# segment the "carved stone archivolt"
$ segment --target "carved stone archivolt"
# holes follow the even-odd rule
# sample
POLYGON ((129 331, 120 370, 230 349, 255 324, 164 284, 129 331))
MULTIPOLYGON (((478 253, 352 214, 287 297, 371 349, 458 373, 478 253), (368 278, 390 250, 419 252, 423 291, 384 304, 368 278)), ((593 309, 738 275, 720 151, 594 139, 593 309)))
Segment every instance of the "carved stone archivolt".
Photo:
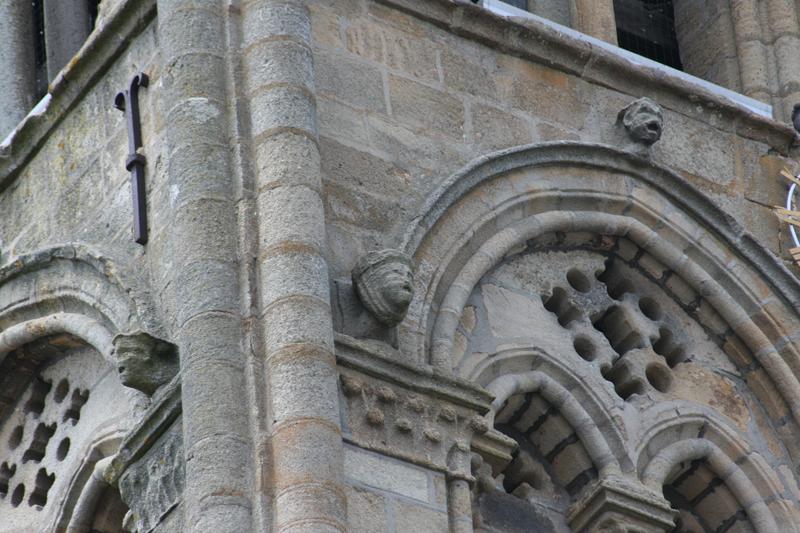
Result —
POLYGON ((545 516, 552 509, 560 530, 654 531, 727 529, 732 523, 744 529, 769 532, 798 520, 789 495, 793 490, 796 421, 800 387, 790 367, 799 357, 790 336, 797 327, 796 313, 784 302, 796 301, 799 289, 768 251, 759 246, 710 200, 675 173, 646 160, 640 152, 659 140, 664 116, 655 103, 640 99, 621 112, 619 133, 627 136, 627 149, 565 142, 513 149, 478 161, 441 185, 409 228, 403 248, 419 266, 412 308, 398 330, 400 349, 443 373, 451 372, 487 387, 498 396, 488 417, 495 428, 519 443, 511 461, 496 467, 485 452, 471 474, 478 479, 479 514, 496 530, 511 531, 488 503, 498 501, 545 516), (651 438, 673 416, 683 422, 651 438), (745 435, 744 439, 715 438, 720 433, 745 435))

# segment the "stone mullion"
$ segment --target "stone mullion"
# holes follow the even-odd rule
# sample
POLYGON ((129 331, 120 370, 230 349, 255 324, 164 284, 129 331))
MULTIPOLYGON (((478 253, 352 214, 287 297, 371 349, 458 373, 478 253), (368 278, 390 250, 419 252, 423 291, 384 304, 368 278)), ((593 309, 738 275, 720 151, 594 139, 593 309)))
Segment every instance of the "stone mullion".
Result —
POLYGON ((248 422, 242 319, 240 314, 235 185, 230 158, 227 90, 225 2, 206 0, 158 0, 158 33, 164 59, 163 81, 167 152, 169 156, 188 146, 203 145, 203 157, 216 163, 212 165, 199 164, 193 159, 169 157, 168 173, 169 189, 175 192, 171 214, 172 233, 170 242, 177 310, 177 342, 180 350, 186 474, 184 507, 185 531, 229 531, 246 532, 251 530, 252 448, 248 422))
POLYGON ((778 90, 777 94, 780 104, 774 112, 775 118, 781 120, 790 120, 793 105, 800 100, 800 57, 798 57, 797 50, 800 46, 800 29, 794 0, 768 0, 766 3, 767 23, 771 33, 771 42, 777 68, 778 90))
POLYGON ((30 2, 7 1, 0 3, 0 37, 3 41, 3 51, 0 55, 0 70, 3 74, 0 78, 0 139, 4 138, 25 116, 32 107, 35 88, 34 52, 32 11, 30 2))
POLYGON ((272 456, 267 484, 273 492, 273 530, 345 531, 346 526, 342 447, 327 267, 325 256, 325 222, 316 115, 313 62, 310 44, 310 13, 300 0, 251 0, 242 5, 242 48, 245 92, 248 96, 254 159, 258 226, 258 284, 266 368, 269 446, 272 456))
POLYGON ((570 4, 571 12, 572 25, 574 29, 615 45, 617 44, 617 36, 613 0, 571 0, 570 4))
POLYGON ((69 2, 62 0, 43 0, 44 24, 48 80, 54 79, 60 70, 68 63, 81 47, 89 33, 89 15, 86 2, 69 2))
POLYGON ((767 65, 768 61, 764 41, 764 36, 760 25, 758 9, 755 0, 732 0, 731 9, 740 74, 742 91, 745 95, 767 103, 771 103, 771 94, 767 72, 767 65))

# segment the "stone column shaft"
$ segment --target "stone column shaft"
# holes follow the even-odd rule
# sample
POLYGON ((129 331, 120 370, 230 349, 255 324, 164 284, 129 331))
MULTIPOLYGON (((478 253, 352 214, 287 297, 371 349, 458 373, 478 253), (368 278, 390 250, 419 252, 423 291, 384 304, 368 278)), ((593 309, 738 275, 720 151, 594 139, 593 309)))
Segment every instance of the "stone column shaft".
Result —
MULTIPOLYGON (((89 33, 89 18, 88 7, 85 0, 44 0, 44 14, 45 36, 47 55, 47 65, 48 79, 52 80, 56 75, 70 60, 82 45, 89 33)), ((19 2, 28 4, 30 2, 19 2)))
POLYGON ((777 67, 778 95, 781 104, 775 111, 775 118, 782 120, 790 120, 793 104, 800 102, 800 55, 796 54, 800 46, 800 31, 795 2, 791 0, 766 0, 767 23, 771 36, 772 45, 777 67))
POLYGON ((246 533, 252 529, 252 503, 253 491, 252 442, 249 427, 239 281, 239 254, 236 202, 236 181, 230 160, 227 46, 227 2, 220 0, 158 0, 158 33, 165 65, 161 77, 164 93, 169 190, 173 191, 171 227, 169 233, 176 299, 177 335, 181 362, 183 422, 186 462, 186 488, 184 496, 185 531, 246 533))
POLYGON ((454 478, 449 480, 447 484, 448 492, 448 504, 450 527, 452 533, 473 533, 472 505, 470 488, 468 482, 463 479, 454 478))
POLYGON ((771 95, 767 73, 767 60, 766 47, 763 41, 764 36, 760 25, 758 7, 755 0, 732 0, 731 9, 743 94, 767 103, 771 103, 771 95))
POLYGON ((242 50, 246 95, 249 101, 259 234, 258 257, 260 310, 265 354, 270 447, 273 499, 273 531, 345 531, 346 521, 341 434, 327 267, 324 213, 316 115, 313 61, 310 43, 310 13, 302 0, 249 0, 242 4, 242 50))
POLYGON ((618 43, 617 36, 613 0, 571 0, 570 6, 572 26, 574 29, 592 36, 615 45, 618 43))
POLYGON ((3 51, 0 55, 0 88, 0 140, 6 137, 34 105, 35 81, 33 27, 32 15, 33 11, 29 2, 11 1, 0 2, 0 37, 3 42, 3 51))

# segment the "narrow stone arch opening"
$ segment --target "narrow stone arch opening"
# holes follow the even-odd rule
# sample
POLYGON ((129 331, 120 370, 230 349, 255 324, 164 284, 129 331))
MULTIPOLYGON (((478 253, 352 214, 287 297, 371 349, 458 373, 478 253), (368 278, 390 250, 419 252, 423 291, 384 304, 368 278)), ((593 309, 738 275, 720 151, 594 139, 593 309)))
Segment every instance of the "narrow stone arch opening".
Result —
MULTIPOLYGON (((619 466, 639 453, 641 437, 654 422, 649 415, 660 406, 681 413, 688 408, 715 413, 757 446, 761 464, 747 472, 765 480, 784 467, 792 478, 771 494, 789 490, 800 449, 794 438, 800 404, 800 352, 787 335, 797 327, 796 302, 800 300, 800 284, 780 263, 703 194, 668 169, 607 146, 563 142, 516 148, 480 159, 445 181, 426 203, 404 237, 404 248, 416 262, 415 297, 398 329, 400 349, 417 355, 419 361, 493 389, 498 380, 567 368, 580 385, 570 390, 591 391, 579 399, 599 406, 602 435, 624 434, 621 446, 611 445, 619 466), (523 349, 538 355, 526 358, 514 354, 523 349)), ((731 513, 717 520, 697 507, 711 496, 696 499, 688 487, 702 490, 700 478, 718 486, 711 473, 723 480, 756 531, 767 531, 782 511, 750 499, 737 454, 729 458, 705 438, 705 453, 679 457, 656 482, 621 468, 623 490, 599 464, 596 481, 586 486, 587 499, 621 490, 633 501, 647 501, 661 526, 671 523, 672 513, 662 494, 670 496, 676 508, 686 508, 685 522, 696 515, 725 528, 739 515, 721 488, 717 507, 731 513), (708 462, 691 471, 678 465, 695 460, 708 462)), ((494 413, 513 408, 507 434, 526 431, 518 407, 542 391, 537 387, 505 391, 494 413)), ((575 524, 585 524, 596 516, 585 508, 569 511, 575 524)), ((590 456, 598 452, 585 432, 580 439, 590 456)), ((535 438, 532 457, 547 455, 535 438)), ((576 433, 584 431, 580 423, 571 423, 576 433)), ((627 518, 637 514, 630 506, 627 518)))
POLYGON ((476 531, 529 531, 533 529, 545 531, 569 531, 566 515, 569 508, 586 487, 598 479, 599 472, 592 458, 572 424, 555 405, 537 392, 522 392, 511 396, 502 404, 495 416, 494 429, 517 443, 511 460, 501 467, 493 469, 479 457, 473 459, 473 473, 479 480, 473 494, 473 515, 477 526, 476 531))
POLYGON ((674 406, 658 405, 645 412, 649 425, 638 444, 636 454, 638 476, 644 485, 657 492, 661 492, 677 512, 677 531, 756 531, 761 532, 780 531, 782 526, 796 522, 797 509, 781 481, 775 461, 755 440, 746 437, 723 415, 700 405, 685 403, 674 406))
POLYGON ((721 532, 736 531, 746 532, 755 530, 747 512, 727 486, 722 478, 714 472, 705 460, 691 460, 678 465, 668 477, 663 486, 663 495, 679 513, 676 522, 676 531, 689 533, 694 532, 717 531, 721 532))

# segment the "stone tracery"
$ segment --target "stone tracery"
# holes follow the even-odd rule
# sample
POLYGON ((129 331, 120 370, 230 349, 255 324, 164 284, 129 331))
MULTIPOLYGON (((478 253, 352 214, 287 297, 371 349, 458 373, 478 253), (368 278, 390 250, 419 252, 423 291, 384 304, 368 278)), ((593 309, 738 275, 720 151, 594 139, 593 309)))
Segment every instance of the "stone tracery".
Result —
MULTIPOLYGON (((545 360, 575 368, 581 388, 605 390, 594 393, 623 436, 624 463, 631 464, 632 451, 647 428, 659 421, 640 414, 649 405, 701 404, 724 413, 730 426, 758 418, 758 432, 779 445, 768 452, 767 470, 791 463, 798 450, 781 435, 799 398, 797 384, 786 367, 796 365, 797 356, 787 343, 774 342, 792 325, 777 323, 771 316, 787 316, 779 307, 797 293, 796 283, 770 258, 762 254, 728 218, 717 216, 714 206, 664 169, 654 169, 627 155, 611 161, 605 148, 583 146, 580 155, 567 143, 511 150, 492 158, 484 158, 443 185, 433 197, 405 239, 421 273, 408 318, 401 326, 401 345, 437 366, 487 385, 504 380, 542 380, 528 376, 545 360), (724 240, 735 240, 743 253, 735 259, 725 253, 724 240), (780 394, 771 393, 763 378, 774 379, 780 394), (675 187, 684 187, 680 198, 673 196, 675 187), (560 280, 546 279, 547 273, 561 276, 560 280), (559 173, 558 185, 548 177, 559 173)), ((723 529, 769 531, 777 509, 762 510, 745 497, 734 481, 698 463, 718 455, 697 453, 654 484, 632 481, 634 500, 651 501, 653 525, 668 523, 667 500, 682 513, 679 518, 687 529, 700 520, 723 529), (687 496, 688 486, 697 486, 703 478, 706 492, 716 497, 687 496), (714 515, 699 504, 725 510, 714 515)), ((530 499, 535 492, 518 482, 533 457, 557 484, 534 481, 551 492, 540 504, 552 506, 555 485, 566 486, 579 475, 553 476, 558 453, 579 442, 587 454, 591 438, 559 420, 560 411, 541 397, 539 383, 524 394, 501 394, 494 411, 495 426, 516 438, 520 446, 510 471, 500 473, 494 484, 530 499), (548 431, 558 442, 547 442, 535 431, 549 420, 562 431, 548 431)), ((598 487, 607 492, 609 475, 590 475, 570 497, 576 498, 598 487)), ((760 496, 785 507, 783 490, 774 485, 760 496)), ((569 520, 585 520, 585 502, 573 501, 569 520)), ((589 424, 602 424, 603 420, 589 417, 589 424)), ((622 476, 629 480, 631 470, 623 469, 622 476)))
POLYGON ((40 529, 118 531, 126 509, 115 487, 103 485, 88 500, 86 496, 95 466, 115 454, 119 445, 119 434, 132 425, 134 408, 142 402, 123 388, 112 369, 113 353, 111 339, 120 331, 134 330, 155 323, 148 314, 152 310, 143 291, 108 259, 80 246, 50 248, 18 259, 0 269, 0 293, 7 304, 0 312, 0 373, 3 396, 0 402, 0 507, 5 526, 40 529), (24 511, 29 507, 41 512, 33 515, 24 511), (25 521, 40 520, 37 526, 25 521))

